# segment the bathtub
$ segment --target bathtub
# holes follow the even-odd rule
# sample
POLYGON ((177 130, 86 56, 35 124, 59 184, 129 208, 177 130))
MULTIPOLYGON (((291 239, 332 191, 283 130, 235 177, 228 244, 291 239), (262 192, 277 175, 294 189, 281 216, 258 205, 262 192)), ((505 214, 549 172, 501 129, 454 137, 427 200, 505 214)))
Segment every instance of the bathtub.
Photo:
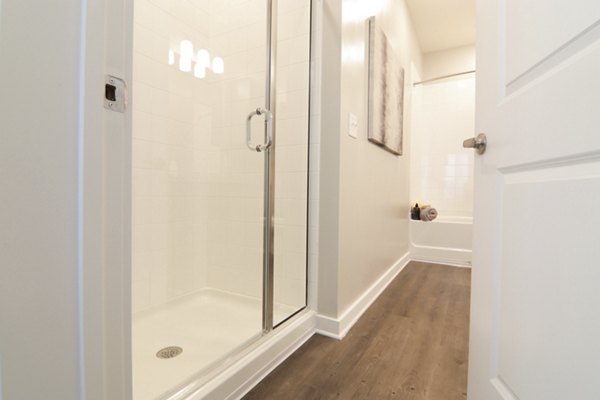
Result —
POLYGON ((468 217, 441 217, 431 222, 427 222, 410 220, 410 230, 411 252, 413 260, 432 262, 460 266, 470 266, 472 254, 472 218, 468 217))

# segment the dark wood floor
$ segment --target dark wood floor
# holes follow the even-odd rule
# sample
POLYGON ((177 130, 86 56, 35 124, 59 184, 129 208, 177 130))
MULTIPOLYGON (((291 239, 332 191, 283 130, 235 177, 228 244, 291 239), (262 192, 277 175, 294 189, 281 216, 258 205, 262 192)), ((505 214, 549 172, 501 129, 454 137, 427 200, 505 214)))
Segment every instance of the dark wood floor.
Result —
POLYGON ((470 269, 411 262, 398 276, 356 324, 342 341, 315 335, 243 398, 246 400, 291 399, 331 399, 466 400, 470 284, 470 269))

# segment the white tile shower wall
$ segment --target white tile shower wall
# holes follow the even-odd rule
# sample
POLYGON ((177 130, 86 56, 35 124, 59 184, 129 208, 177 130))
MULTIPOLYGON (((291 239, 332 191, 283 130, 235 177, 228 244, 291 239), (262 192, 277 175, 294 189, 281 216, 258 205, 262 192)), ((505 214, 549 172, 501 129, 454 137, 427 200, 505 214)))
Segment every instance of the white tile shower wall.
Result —
MULTIPOLYGON (((256 297, 261 295, 262 253, 263 155, 249 151, 245 144, 245 118, 251 110, 264 105, 266 16, 264 0, 205 0, 174 2, 154 0, 137 0, 135 6, 133 111, 134 115, 134 182, 133 281, 134 311, 158 305, 207 286, 256 297), (167 64, 168 49, 177 49, 182 39, 191 39, 196 49, 206 47, 212 55, 224 58, 225 73, 219 76, 208 71, 206 79, 198 79, 167 64)), ((279 4, 278 82, 277 99, 278 147, 276 187, 276 259, 277 265, 276 300, 288 304, 304 304, 305 275, 307 158, 306 136, 308 128, 309 10, 307 1, 281 0, 279 4)), ((258 117, 253 130, 260 132, 258 117)))
MULTIPOLYGON (((251 110, 264 106, 266 42, 266 17, 264 1, 213 1, 211 7, 211 49, 220 52, 225 59, 226 73, 217 77, 211 84, 211 97, 218 102, 212 124, 214 143, 220 145, 223 164, 214 179, 216 191, 212 192, 209 213, 212 224, 209 230, 223 233, 209 238, 208 286, 260 298, 262 286, 263 154, 248 151, 244 141, 245 118, 251 110)), ((296 306, 303 305, 305 300, 307 182, 308 84, 310 31, 310 9, 307 1, 281 0, 278 4, 278 19, 276 116, 277 136, 275 196, 275 302, 296 306)), ((260 132, 260 123, 253 126, 256 132, 260 132)))
POLYGON ((198 290, 206 285, 207 247, 208 240, 207 221, 208 197, 204 189, 213 168, 211 161, 218 159, 214 149, 206 145, 211 131, 207 123, 210 109, 207 84, 188 73, 183 73, 167 63, 168 50, 176 48, 181 40, 188 39, 195 43, 207 43, 208 9, 199 2, 174 2, 154 0, 138 0, 135 5, 134 26, 133 137, 133 240, 132 248, 133 264, 133 312, 159 305, 173 299, 198 290))
MULTIPOLYGON (((209 199, 209 223, 207 285, 213 288, 260 298, 262 287, 262 228, 263 192, 263 154, 249 151, 245 142, 245 120, 250 111, 264 105, 266 43, 266 12, 262 1, 234 1, 210 0, 210 52, 224 57, 225 74, 209 76, 210 96, 213 111, 210 123, 212 134, 208 141, 218 152, 219 156, 207 188, 209 199)), ((254 132, 261 131, 258 117, 253 126, 254 132)), ((260 135, 255 135, 256 141, 261 140, 260 135)))
POLYGON ((461 148, 463 140, 474 135, 475 87, 475 77, 468 77, 443 81, 417 86, 414 93, 414 103, 411 170, 411 201, 430 204, 436 208, 441 216, 458 216, 471 217, 473 206, 473 168, 474 150, 461 148))

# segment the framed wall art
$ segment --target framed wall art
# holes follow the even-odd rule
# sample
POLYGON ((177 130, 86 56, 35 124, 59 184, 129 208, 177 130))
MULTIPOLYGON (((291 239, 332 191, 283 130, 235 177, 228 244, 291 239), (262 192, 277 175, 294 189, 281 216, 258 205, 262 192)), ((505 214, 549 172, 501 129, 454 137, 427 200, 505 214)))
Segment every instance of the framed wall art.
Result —
POLYGON ((402 155, 403 135, 404 78, 404 71, 394 50, 391 46, 384 32, 378 27, 375 17, 370 17, 368 21, 369 48, 368 57, 368 140, 373 143, 396 155, 402 155))

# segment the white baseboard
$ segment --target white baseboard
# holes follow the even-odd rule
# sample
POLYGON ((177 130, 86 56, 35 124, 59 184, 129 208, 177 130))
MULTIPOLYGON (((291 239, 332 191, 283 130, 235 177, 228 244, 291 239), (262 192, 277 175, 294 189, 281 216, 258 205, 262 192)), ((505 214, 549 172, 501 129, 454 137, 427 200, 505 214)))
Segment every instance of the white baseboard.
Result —
POLYGON ((446 265, 455 267, 472 268, 471 261, 458 260, 454 259, 449 259, 441 257, 425 256, 412 256, 410 261, 415 261, 428 263, 446 265))
POLYGON ((336 339, 341 340, 370 306, 380 295, 410 261, 410 253, 407 253, 398 260, 372 285, 345 311, 339 319, 317 314, 316 319, 316 333, 336 339))
POLYGON ((472 251, 467 249, 426 246, 419 246, 411 243, 410 248, 411 260, 418 261, 455 266, 471 267, 472 251))
POLYGON ((343 338, 339 335, 340 325, 340 320, 329 317, 323 315, 317 314, 316 317, 316 333, 320 334, 320 335, 329 337, 335 339, 340 340, 343 338))

